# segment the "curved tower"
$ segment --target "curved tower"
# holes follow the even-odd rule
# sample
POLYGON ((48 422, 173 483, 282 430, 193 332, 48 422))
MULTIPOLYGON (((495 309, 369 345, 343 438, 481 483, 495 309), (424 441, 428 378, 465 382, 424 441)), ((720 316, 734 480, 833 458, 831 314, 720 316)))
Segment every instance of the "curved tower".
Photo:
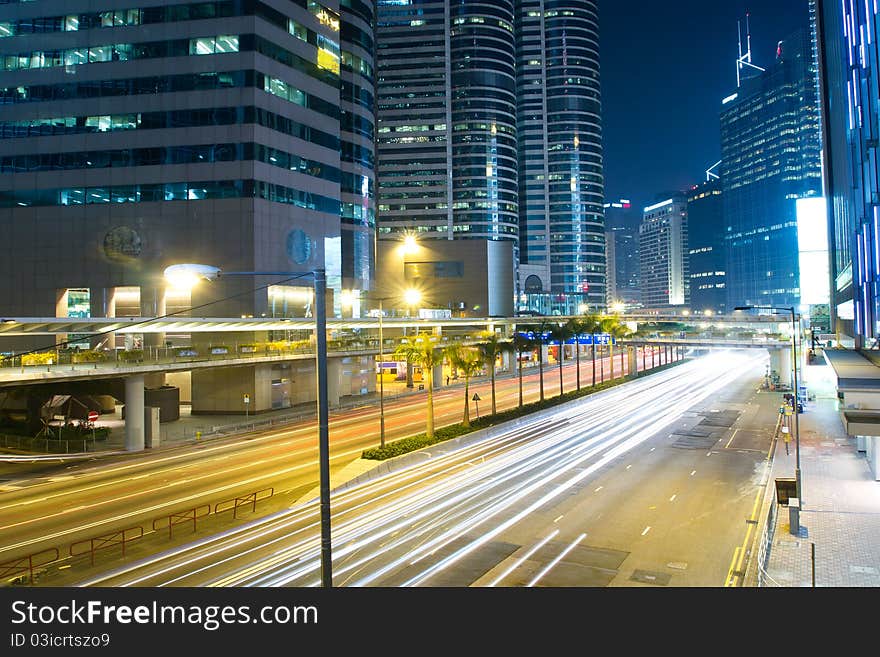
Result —
POLYGON ((544 312, 556 310, 565 314, 581 313, 586 305, 595 310, 605 305, 604 185, 602 152, 598 10, 596 0, 521 0, 517 22, 517 43, 520 187, 522 194, 519 208, 521 240, 520 305, 544 312))
POLYGON ((517 178, 514 2, 502 0, 459 0, 451 3, 451 21, 450 58, 451 63, 452 163, 452 228, 455 238, 470 238, 518 240, 518 193, 517 178))

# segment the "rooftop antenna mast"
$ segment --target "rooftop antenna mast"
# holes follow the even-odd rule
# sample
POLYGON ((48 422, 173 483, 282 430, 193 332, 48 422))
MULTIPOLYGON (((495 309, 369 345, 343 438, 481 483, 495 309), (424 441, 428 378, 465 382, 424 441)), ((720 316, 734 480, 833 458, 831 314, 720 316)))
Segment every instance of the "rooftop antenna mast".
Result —
POLYGON ((720 160, 712 166, 706 170, 706 181, 709 182, 713 180, 719 180, 720 176, 714 172, 722 163, 723 160, 720 160))
POLYGON ((738 50, 739 56, 737 60, 737 88, 740 88, 742 81, 742 71, 745 66, 750 67, 762 72, 766 70, 752 63, 751 48, 750 21, 750 14, 746 13, 746 53, 743 52, 741 21, 738 21, 738 50))

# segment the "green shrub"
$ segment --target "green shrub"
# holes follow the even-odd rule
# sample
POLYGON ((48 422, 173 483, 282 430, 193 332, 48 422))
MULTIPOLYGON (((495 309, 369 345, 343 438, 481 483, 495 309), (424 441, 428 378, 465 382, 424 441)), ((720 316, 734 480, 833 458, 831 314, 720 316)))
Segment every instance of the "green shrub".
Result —
POLYGON ((134 349, 132 350, 124 350, 118 353, 118 359, 124 362, 139 362, 143 361, 144 354, 142 349, 134 349))
POLYGON ((94 363, 106 361, 106 355, 102 352, 94 350, 83 350, 85 351, 74 352, 71 357, 73 363, 94 363))
MULTIPOLYGON (((466 428, 458 423, 435 429, 433 440, 429 440, 425 432, 387 443, 384 448, 376 447, 365 450, 362 454, 362 459, 375 460, 383 460, 395 457, 486 428, 528 415, 538 411, 590 395, 638 378, 634 374, 629 376, 599 383, 594 386, 583 387, 579 390, 570 391, 561 396, 557 396, 505 410, 493 415, 485 415, 471 421, 471 428, 466 428)), ((686 361, 682 360, 654 368, 649 372, 654 373, 674 367, 686 361)))

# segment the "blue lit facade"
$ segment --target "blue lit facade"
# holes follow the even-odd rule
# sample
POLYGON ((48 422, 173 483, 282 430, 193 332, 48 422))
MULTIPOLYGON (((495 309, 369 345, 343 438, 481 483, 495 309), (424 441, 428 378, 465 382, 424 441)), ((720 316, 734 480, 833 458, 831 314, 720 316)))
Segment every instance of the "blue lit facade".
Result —
POLYGON ((828 200, 832 324, 835 329, 854 338, 857 347, 875 345, 880 333, 880 294, 877 287, 880 276, 880 178, 877 167, 880 124, 878 117, 878 89, 880 85, 880 58, 877 8, 870 4, 817 0, 822 91, 826 196, 828 200))
POLYGON ((775 61, 765 71, 743 80, 736 94, 725 100, 721 112, 721 135, 722 157, 721 172, 727 253, 726 282, 728 308, 745 305, 798 306, 800 295, 796 199, 822 195, 817 74, 810 31, 805 28, 780 42, 775 61))

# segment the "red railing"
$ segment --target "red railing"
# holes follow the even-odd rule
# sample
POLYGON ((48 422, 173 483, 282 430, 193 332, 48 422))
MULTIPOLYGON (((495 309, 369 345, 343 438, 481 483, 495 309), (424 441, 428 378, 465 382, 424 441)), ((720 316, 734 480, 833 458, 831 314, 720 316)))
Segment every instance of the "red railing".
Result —
POLYGON ((222 513, 231 510, 233 511, 233 518, 236 518, 238 508, 245 506, 252 506, 254 512, 256 509, 256 503, 274 496, 274 488, 267 488, 247 495, 220 502, 215 505, 214 510, 214 514, 222 513), (268 495, 260 496, 262 494, 268 492, 268 495), (228 505, 228 508, 220 508, 228 505))
POLYGON ((0 580, 5 578, 27 572, 28 574, 30 583, 33 584, 33 579, 34 569, 38 568, 58 560, 60 556, 58 548, 48 548, 48 549, 25 556, 18 559, 0 563, 0 580), (41 560, 37 559, 40 555, 55 553, 51 559, 41 560))
POLYGON ((153 531, 158 531, 158 526, 167 525, 169 537, 171 540, 173 533, 173 527, 180 524, 188 523, 192 523, 193 532, 197 531, 197 520, 201 518, 205 517, 211 513, 211 504, 201 506, 183 511, 174 513, 155 519, 152 524, 153 531))
POLYGON ((91 565, 94 565, 94 556, 96 551, 121 545, 123 557, 125 553, 126 544, 137 540, 143 537, 144 533, 142 526, 136 526, 120 530, 113 533, 95 537, 74 543, 70 545, 69 552, 71 557, 79 556, 88 553, 90 554, 91 565), (88 549, 81 551, 74 551, 79 546, 83 546, 88 544, 88 549), (129 537, 127 532, 136 532, 136 535, 129 537))

